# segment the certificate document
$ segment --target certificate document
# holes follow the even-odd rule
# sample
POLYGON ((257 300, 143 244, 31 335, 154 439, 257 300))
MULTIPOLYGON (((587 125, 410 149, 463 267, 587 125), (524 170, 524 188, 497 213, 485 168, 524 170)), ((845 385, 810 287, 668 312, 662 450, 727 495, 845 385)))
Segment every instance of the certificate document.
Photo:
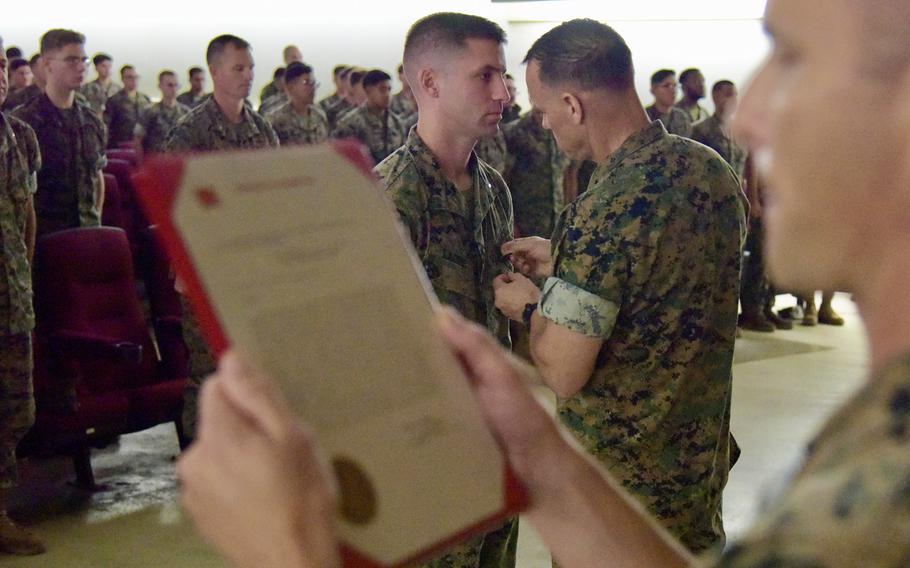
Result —
POLYGON ((527 497, 512 477, 473 397, 466 377, 440 337, 434 322, 435 297, 394 210, 370 172, 358 146, 343 142, 318 146, 153 158, 135 178, 141 201, 156 224, 206 338, 215 354, 234 344, 277 382, 297 415, 313 427, 334 468, 340 490, 339 522, 347 565, 396 566, 423 559, 468 536, 493 527, 522 507, 527 497))

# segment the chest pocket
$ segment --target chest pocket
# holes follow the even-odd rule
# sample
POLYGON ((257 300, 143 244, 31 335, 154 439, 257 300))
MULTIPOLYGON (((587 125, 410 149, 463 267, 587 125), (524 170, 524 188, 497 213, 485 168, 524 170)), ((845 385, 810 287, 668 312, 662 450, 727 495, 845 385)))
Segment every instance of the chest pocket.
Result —
POLYGON ((425 236, 421 252, 421 259, 437 293, 443 301, 456 302, 457 298, 443 298, 448 292, 474 302, 479 301, 477 277, 477 251, 472 250, 473 238, 466 219, 437 201, 431 200, 428 206, 424 226, 425 236))

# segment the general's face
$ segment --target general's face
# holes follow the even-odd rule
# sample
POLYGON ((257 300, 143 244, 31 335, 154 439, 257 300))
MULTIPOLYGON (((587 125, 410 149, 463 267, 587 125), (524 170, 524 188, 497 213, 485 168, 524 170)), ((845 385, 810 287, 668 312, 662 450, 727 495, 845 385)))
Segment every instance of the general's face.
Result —
POLYGON ((574 119, 571 106, 566 99, 566 92, 542 81, 540 77, 540 64, 534 59, 527 65, 526 78, 529 96, 535 111, 540 114, 542 127, 551 130, 559 148, 573 159, 586 160, 591 158, 591 148, 588 142, 586 129, 574 119))

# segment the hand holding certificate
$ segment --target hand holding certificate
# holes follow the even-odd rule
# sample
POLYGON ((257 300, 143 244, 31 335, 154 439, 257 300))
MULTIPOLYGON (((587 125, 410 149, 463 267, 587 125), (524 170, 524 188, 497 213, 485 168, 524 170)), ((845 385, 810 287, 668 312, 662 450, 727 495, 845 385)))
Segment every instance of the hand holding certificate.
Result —
POLYGON ((348 560, 372 565, 397 565, 419 559, 474 532, 491 527, 520 508, 524 494, 514 482, 478 408, 460 366, 439 335, 432 316, 435 301, 393 213, 372 179, 357 165, 354 147, 342 145, 158 159, 137 179, 142 198, 162 234, 207 339, 217 353, 235 344, 257 368, 276 381, 293 414, 312 426, 340 486, 338 527, 348 560))

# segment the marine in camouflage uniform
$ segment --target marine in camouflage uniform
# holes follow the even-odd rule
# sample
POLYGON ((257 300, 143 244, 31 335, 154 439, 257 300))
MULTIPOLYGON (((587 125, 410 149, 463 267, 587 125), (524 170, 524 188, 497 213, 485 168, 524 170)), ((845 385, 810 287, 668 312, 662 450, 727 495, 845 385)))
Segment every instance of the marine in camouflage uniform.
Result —
POLYGON ((747 534, 730 547, 716 566, 728 568, 787 566, 810 567, 837 566, 907 566, 910 535, 910 511, 908 507, 910 471, 910 354, 905 354, 867 382, 856 395, 832 417, 810 445, 803 466, 774 507, 766 512, 747 534))
POLYGON ((82 86, 80 93, 83 95, 90 106, 98 116, 103 116, 107 100, 120 91, 122 87, 112 81, 106 86, 96 79, 82 86))
POLYGON ((646 107, 646 111, 650 120, 655 121, 660 120, 670 134, 674 134, 686 137, 690 137, 692 132, 692 121, 686 111, 676 107, 672 107, 667 113, 663 114, 656 108, 656 104, 646 107))
POLYGON ((339 103, 343 99, 337 92, 322 98, 324 99, 319 100, 317 104, 322 111, 327 114, 329 109, 339 103))
MULTIPOLYGON (((274 130, 263 117, 245 105, 239 125, 231 123, 218 106, 213 96, 208 98, 205 102, 185 115, 170 131, 164 146, 165 152, 205 152, 272 147, 277 147, 279 142, 274 130)), ((195 436, 199 390, 204 379, 215 371, 215 361, 202 335, 186 297, 181 294, 183 309, 183 336, 190 355, 190 371, 185 392, 182 421, 185 435, 190 439, 195 436)))
POLYGON ((43 94, 30 103, 17 108, 12 114, 29 124, 36 134, 42 157, 42 166, 38 172, 35 202, 38 236, 69 228, 101 226, 101 205, 98 201, 98 189, 103 183, 102 170, 107 163, 105 152, 107 138, 105 125, 86 103, 76 96, 71 109, 59 109, 43 94))
POLYGON ((15 448, 34 423, 35 413, 32 379, 32 352, 31 333, 34 327, 29 241, 30 220, 36 187, 36 172, 42 167, 38 142, 32 129, 21 120, 0 113, 0 256, 3 260, 0 264, 0 491, 16 487, 18 480, 15 448))
POLYGON ((169 107, 160 102, 148 108, 142 115, 134 130, 134 136, 141 138, 144 153, 158 153, 164 151, 164 145, 170 130, 180 119, 189 113, 191 109, 178 102, 174 106, 169 107))
POLYGON ((577 394, 558 401, 558 416, 586 449, 672 533, 694 552, 722 544, 724 537, 721 513, 722 492, 738 450, 729 432, 733 356, 742 244, 745 234, 745 201, 734 172, 716 153, 687 139, 668 135, 662 124, 655 121, 630 137, 594 174, 587 191, 566 208, 553 235, 554 275, 546 281, 540 303, 541 316, 575 332, 604 340, 590 379, 577 394))
POLYGON ((532 111, 523 115, 516 121, 505 128, 504 133, 508 154, 508 165, 504 176, 512 194, 515 222, 515 232, 523 236, 541 236, 548 239, 552 234, 555 222, 565 205, 564 198, 565 175, 570 163, 569 158, 559 149, 551 132, 542 127, 541 118, 532 111))
POLYGON ((479 139, 475 147, 475 151, 479 158, 486 163, 491 166, 502 175, 505 173, 507 165, 507 144, 501 127, 495 136, 479 139))
POLYGON ((151 107, 151 99, 146 95, 137 91, 131 97, 125 90, 121 90, 107 100, 103 116, 108 128, 109 137, 108 141, 109 147, 116 148, 120 143, 132 141, 136 126, 144 112, 151 107))
MULTIPOLYGON (((432 152, 412 128, 405 144, 377 166, 375 170, 393 202, 409 234, 435 292, 441 303, 453 306, 465 317, 484 326, 506 347, 511 347, 508 319, 495 307, 492 282, 495 277, 513 269, 500 252, 501 246, 512 238, 512 206, 508 189, 499 173, 473 155, 469 165, 474 181, 471 191, 460 191, 445 178, 432 152)), ((517 536, 517 522, 510 522, 500 529, 457 546, 440 558, 427 565, 433 568, 514 567, 517 536)))
POLYGON ((691 138, 713 149, 731 165, 740 180, 743 180, 748 154, 747 150, 733 140, 718 115, 715 114, 693 126, 691 138))
POLYGON ((394 113, 388 110, 383 111, 379 114, 372 111, 364 104, 348 113, 340 120, 332 133, 332 138, 354 138, 366 145, 375 162, 379 163, 404 144, 406 135, 401 119, 394 113))
POLYGON ((315 144, 325 141, 328 137, 328 121, 324 113, 315 105, 310 105, 307 114, 298 113, 293 107, 291 103, 287 102, 274 110, 266 116, 276 133, 282 145, 307 144, 315 144))

